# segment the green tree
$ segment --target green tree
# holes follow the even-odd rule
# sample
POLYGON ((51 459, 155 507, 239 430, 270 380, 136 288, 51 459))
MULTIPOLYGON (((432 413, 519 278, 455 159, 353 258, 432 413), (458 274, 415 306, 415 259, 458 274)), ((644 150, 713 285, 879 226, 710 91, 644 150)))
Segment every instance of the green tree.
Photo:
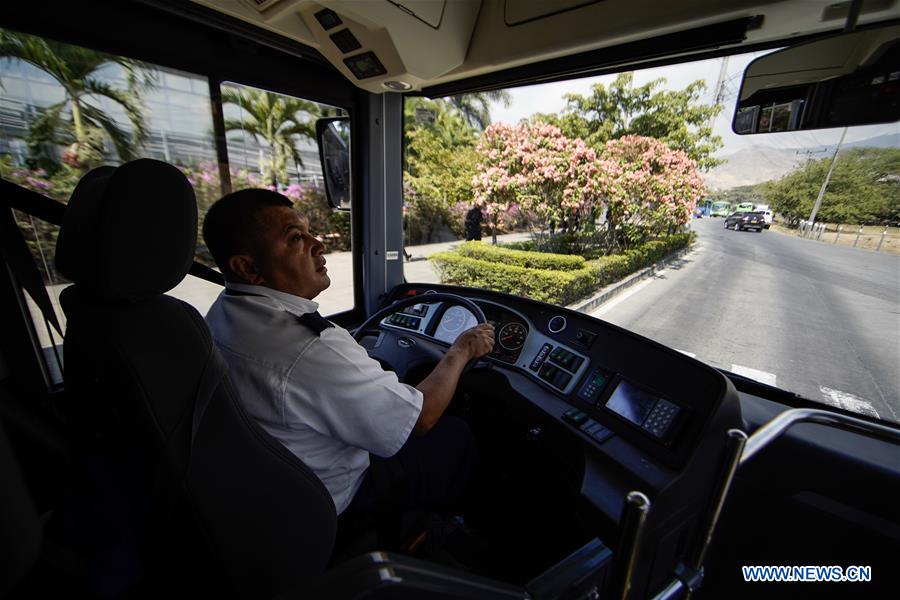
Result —
POLYGON ((481 130, 490 125, 490 107, 492 102, 500 102, 507 105, 510 99, 508 92, 501 90, 436 99, 408 98, 404 106, 404 132, 406 140, 404 159, 404 182, 407 213, 405 217, 412 241, 429 241, 436 227, 445 224, 453 230, 460 229, 461 216, 455 213, 463 206, 472 206, 472 180, 476 172, 475 144, 481 130))
POLYGON ((442 112, 436 118, 435 127, 420 127, 412 131, 409 136, 408 173, 405 179, 417 193, 428 196, 445 198, 449 203, 470 201, 472 192, 472 178, 475 173, 475 134, 467 128, 461 117, 452 113, 442 112))
POLYGON ((136 159, 138 150, 147 137, 140 95, 153 81, 153 71, 146 65, 138 61, 10 31, 0 30, 0 58, 9 60, 16 59, 29 63, 51 76, 64 90, 65 96, 62 101, 40 110, 38 117, 29 126, 29 144, 33 157, 39 158, 43 166, 55 172, 60 164, 54 153, 41 152, 46 144, 69 146, 63 157, 67 163, 80 169, 86 169, 101 163, 104 155, 104 140, 110 139, 121 161, 136 159), (101 98, 107 98, 122 108, 131 125, 130 132, 120 126, 112 117, 97 106, 96 101, 101 98), (99 70, 111 64, 118 65, 126 72, 127 89, 117 88, 101 77, 99 70))
POLYGON ((223 87, 221 101, 239 106, 243 112, 241 119, 225 119, 225 131, 240 130, 251 135, 258 143, 262 141, 271 151, 260 159, 260 170, 264 180, 275 186, 288 183, 288 160, 292 160, 298 169, 303 166, 302 160, 296 146, 296 135, 315 139, 315 119, 322 115, 318 105, 310 101, 256 89, 246 88, 223 87))
POLYGON ((413 125, 407 132, 406 165, 404 176, 404 185, 406 189, 407 219, 411 239, 415 241, 429 241, 436 227, 444 223, 453 228, 451 209, 455 204, 471 202, 472 193, 472 179, 475 173, 475 151, 476 131, 469 125, 458 111, 444 103, 417 99, 407 105, 407 127, 411 120, 413 125), (434 123, 416 123, 413 115, 416 107, 435 111, 434 123))
POLYGON ((482 131, 491 123, 490 108, 492 103, 499 102, 505 107, 509 107, 511 100, 511 94, 505 90, 493 90, 491 91, 471 93, 448 97, 446 101, 459 112, 468 125, 473 128, 482 131))
POLYGON ((700 100, 706 88, 704 80, 694 81, 682 90, 658 90, 667 81, 662 77, 637 87, 633 86, 633 72, 620 73, 608 87, 603 84, 594 85, 590 95, 566 94, 567 106, 561 114, 539 114, 532 118, 558 126, 568 138, 581 138, 600 152, 607 141, 630 135, 635 135, 655 138, 665 142, 670 148, 683 151, 696 162, 701 170, 707 170, 723 162, 711 156, 723 144, 721 138, 712 134, 711 119, 721 112, 723 106, 702 104, 700 100))
MULTIPOLYGON (((896 221, 900 215, 900 148, 856 148, 842 152, 839 156, 816 219, 824 222, 854 224, 896 221)), ((782 215, 794 227, 802 220, 808 218, 829 168, 831 158, 811 162, 789 173, 780 179, 763 185, 762 192, 772 209, 782 215)))

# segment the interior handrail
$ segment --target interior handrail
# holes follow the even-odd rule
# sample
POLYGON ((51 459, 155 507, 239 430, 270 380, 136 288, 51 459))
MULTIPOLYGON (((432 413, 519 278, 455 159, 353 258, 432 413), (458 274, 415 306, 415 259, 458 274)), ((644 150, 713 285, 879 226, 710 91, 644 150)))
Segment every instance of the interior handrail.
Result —
MULTIPOLYGON (((729 446, 741 456, 730 469, 726 469, 722 476, 716 498, 714 514, 707 527, 707 535, 692 569, 685 569, 685 572, 675 577, 655 596, 653 600, 674 600, 688 597, 699 588, 703 578, 703 563, 706 551, 712 538, 717 520, 728 494, 735 469, 743 466, 795 425, 802 423, 812 423, 854 432, 892 443, 900 444, 900 429, 851 416, 822 409, 796 408, 784 411, 759 428, 742 443, 739 430, 729 430, 729 436, 733 442, 729 446)), ((736 460, 738 454, 732 454, 736 460)))
POLYGON ((756 455, 772 443, 793 426, 800 423, 813 423, 856 432, 871 437, 894 443, 900 443, 900 429, 868 421, 855 417, 822 409, 798 408, 785 411, 780 414, 758 429, 748 438, 741 456, 739 466, 743 466, 756 455))

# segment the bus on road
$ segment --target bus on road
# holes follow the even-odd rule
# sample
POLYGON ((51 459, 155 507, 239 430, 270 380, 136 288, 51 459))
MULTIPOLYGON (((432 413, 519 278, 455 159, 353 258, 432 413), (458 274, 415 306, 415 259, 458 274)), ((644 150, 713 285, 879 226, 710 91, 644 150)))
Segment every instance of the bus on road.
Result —
POLYGON ((730 214, 731 210, 731 203, 726 201, 717 201, 712 204, 712 207, 710 213, 710 217, 726 217, 730 214))

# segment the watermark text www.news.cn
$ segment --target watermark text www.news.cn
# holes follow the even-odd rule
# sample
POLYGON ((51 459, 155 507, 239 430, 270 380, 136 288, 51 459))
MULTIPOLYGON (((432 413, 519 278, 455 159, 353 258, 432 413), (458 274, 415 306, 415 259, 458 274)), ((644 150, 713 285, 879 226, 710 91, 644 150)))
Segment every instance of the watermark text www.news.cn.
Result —
POLYGON ((872 582, 872 571, 871 566, 853 566, 843 567, 834 565, 830 566, 818 565, 797 566, 771 565, 759 566, 754 565, 750 566, 741 566, 744 582, 872 582))

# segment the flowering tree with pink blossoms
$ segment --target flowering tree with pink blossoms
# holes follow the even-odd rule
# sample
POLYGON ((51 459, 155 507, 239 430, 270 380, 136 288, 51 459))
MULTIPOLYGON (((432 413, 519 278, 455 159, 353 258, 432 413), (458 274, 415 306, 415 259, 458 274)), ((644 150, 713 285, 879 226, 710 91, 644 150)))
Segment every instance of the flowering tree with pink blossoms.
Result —
POLYGON ((684 151, 671 149, 664 143, 654 138, 641 136, 625 136, 607 142, 603 154, 604 160, 615 165, 614 170, 615 183, 608 187, 606 220, 614 241, 621 245, 626 245, 631 237, 644 237, 658 235, 664 232, 670 233, 677 227, 688 223, 696 204, 707 191, 695 163, 684 151))
POLYGON ((498 123, 490 126, 483 132, 476 147, 478 157, 477 172, 472 182, 475 203, 483 208, 494 231, 503 214, 514 207, 536 215, 544 224, 553 221, 562 222, 574 213, 588 211, 607 193, 606 186, 613 183, 617 165, 598 159, 594 150, 586 146, 582 140, 566 138, 557 127, 543 123, 509 125, 498 123))
POLYGON ((484 209, 489 221, 495 229, 502 215, 515 205, 534 214, 545 223, 562 222, 574 214, 593 220, 595 207, 606 206, 607 244, 609 249, 627 247, 630 243, 671 231, 688 222, 696 204, 705 194, 705 187, 694 162, 683 151, 670 149, 666 144, 654 138, 632 135, 608 141, 599 155, 580 139, 569 139, 555 126, 540 122, 514 125, 494 124, 485 130, 476 147, 478 156, 477 173, 472 181, 475 202, 484 209))

